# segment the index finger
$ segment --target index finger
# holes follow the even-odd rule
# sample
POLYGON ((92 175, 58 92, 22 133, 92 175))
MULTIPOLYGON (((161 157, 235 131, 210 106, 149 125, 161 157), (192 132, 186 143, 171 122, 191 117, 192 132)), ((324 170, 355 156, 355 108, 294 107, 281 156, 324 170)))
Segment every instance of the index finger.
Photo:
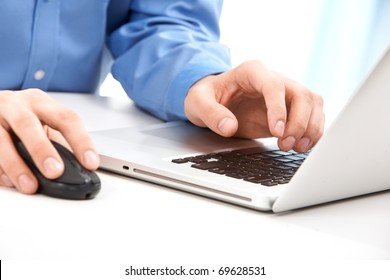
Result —
POLYGON ((267 115, 269 130, 274 137, 279 137, 283 136, 287 117, 287 111, 285 97, 285 86, 284 82, 278 74, 268 69, 261 63, 257 61, 252 61, 245 63, 240 67, 238 69, 245 72, 241 75, 235 75, 237 81, 244 90, 254 91, 262 95, 267 109, 267 115), (246 77, 246 80, 242 81, 237 80, 242 77, 246 77))
POLYGON ((60 132, 68 143, 77 158, 81 163, 84 166, 88 169, 93 170, 97 169, 99 165, 99 161, 95 147, 82 122, 78 115, 73 111, 49 97, 47 100, 35 108, 35 113, 42 122, 51 128, 60 132))

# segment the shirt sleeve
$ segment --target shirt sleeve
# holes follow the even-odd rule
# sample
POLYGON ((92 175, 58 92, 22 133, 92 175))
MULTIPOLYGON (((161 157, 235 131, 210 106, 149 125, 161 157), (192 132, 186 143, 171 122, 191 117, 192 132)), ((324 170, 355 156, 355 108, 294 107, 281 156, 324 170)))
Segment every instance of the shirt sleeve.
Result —
POLYGON ((108 40, 108 45, 114 58, 112 74, 122 85, 128 95, 137 105, 154 115, 166 121, 179 120, 186 120, 187 118, 184 112, 184 100, 189 88, 198 80, 208 75, 220 73, 230 69, 230 57, 228 48, 219 43, 219 19, 222 6, 222 0, 139 0, 130 2, 130 20, 111 34, 108 40))

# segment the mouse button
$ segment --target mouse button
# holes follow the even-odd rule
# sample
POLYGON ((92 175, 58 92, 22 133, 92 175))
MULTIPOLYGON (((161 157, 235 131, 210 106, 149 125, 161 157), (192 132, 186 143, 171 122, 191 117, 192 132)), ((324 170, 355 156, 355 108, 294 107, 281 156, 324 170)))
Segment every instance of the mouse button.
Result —
POLYGON ((85 172, 85 168, 77 161, 78 160, 74 158, 70 159, 68 157, 67 161, 73 168, 77 170, 81 173, 85 172))
POLYGON ((64 161, 66 160, 71 161, 76 160, 75 156, 73 154, 70 150, 58 143, 54 141, 52 141, 53 146, 55 147, 58 153, 64 161))
POLYGON ((84 178, 89 179, 89 177, 84 175, 86 174, 85 173, 89 172, 84 168, 71 151, 61 145, 57 143, 55 143, 57 148, 57 150, 64 163, 65 165, 65 163, 69 165, 69 168, 72 168, 77 170, 79 174, 79 176, 86 177, 84 178))
POLYGON ((95 172, 89 171, 88 174, 89 175, 92 182, 92 183, 96 184, 100 184, 101 182, 99 177, 95 172))
POLYGON ((66 184, 84 184, 86 180, 86 179, 80 172, 77 168, 75 168, 73 164, 69 161, 65 159, 64 162, 64 171, 62 175, 54 181, 66 184))

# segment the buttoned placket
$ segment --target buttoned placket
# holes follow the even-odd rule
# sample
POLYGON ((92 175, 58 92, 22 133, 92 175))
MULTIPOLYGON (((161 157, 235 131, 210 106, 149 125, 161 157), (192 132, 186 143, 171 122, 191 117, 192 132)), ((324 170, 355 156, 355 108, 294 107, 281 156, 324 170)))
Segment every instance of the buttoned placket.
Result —
POLYGON ((33 23, 32 34, 32 39, 28 66, 23 84, 23 88, 39 88, 45 90, 49 88, 51 78, 55 70, 58 56, 59 26, 59 19, 60 15, 59 8, 60 3, 59 0, 37 0, 36 5, 33 23))

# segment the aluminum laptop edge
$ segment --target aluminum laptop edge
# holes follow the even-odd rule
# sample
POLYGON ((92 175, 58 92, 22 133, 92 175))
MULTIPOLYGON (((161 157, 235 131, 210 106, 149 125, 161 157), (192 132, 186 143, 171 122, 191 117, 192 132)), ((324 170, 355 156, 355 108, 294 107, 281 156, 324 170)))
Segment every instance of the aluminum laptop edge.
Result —
POLYGON ((255 146, 267 150, 277 150, 275 138, 250 140, 221 137, 207 129, 198 127, 186 122, 175 122, 152 125, 145 127, 130 127, 90 132, 101 158, 101 169, 219 200, 262 211, 281 212, 348 198, 390 189, 390 130, 388 126, 390 119, 390 50, 389 47, 380 60, 331 125, 289 182, 290 183, 269 187, 193 168, 186 164, 175 164, 170 161, 177 158, 255 146))

